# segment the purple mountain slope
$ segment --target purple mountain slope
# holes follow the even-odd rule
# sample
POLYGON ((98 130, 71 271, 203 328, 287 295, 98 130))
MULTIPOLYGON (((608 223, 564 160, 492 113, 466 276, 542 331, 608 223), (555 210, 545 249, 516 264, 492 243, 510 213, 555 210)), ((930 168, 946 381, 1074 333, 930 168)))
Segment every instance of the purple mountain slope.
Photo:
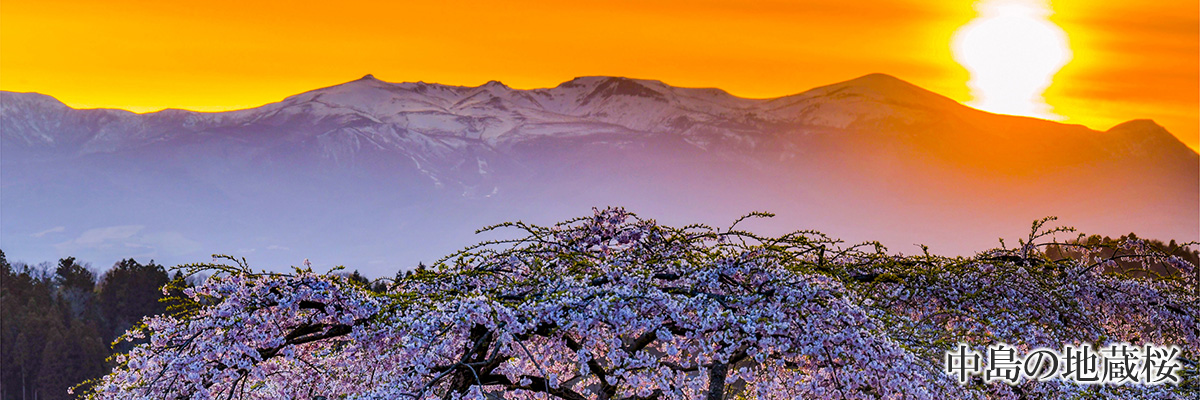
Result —
POLYGON ((894 251, 913 252, 919 242, 943 253, 968 253, 997 245, 996 237, 1023 237, 1031 220, 1053 215, 1085 232, 1185 240, 1200 240, 1200 157, 1155 123, 1136 119, 1100 133, 1081 126, 980 112, 891 76, 876 74, 775 99, 744 99, 717 89, 677 88, 658 81, 584 76, 547 89, 516 90, 494 81, 478 87, 384 82, 369 76, 248 110, 214 113, 168 110, 142 115, 119 110, 76 110, 40 93, 0 93, 0 246, 13 259, 33 262, 72 255, 104 265, 130 255, 167 263, 206 261, 212 252, 244 256, 256 267, 279 269, 309 258, 319 266, 342 264, 378 275, 430 260, 487 237, 472 234, 484 225, 513 220, 544 223, 585 214, 594 206, 620 205, 645 216, 676 223, 704 222, 723 226, 749 211, 772 211, 779 217, 747 226, 766 232, 813 228, 851 241, 880 240, 894 251))

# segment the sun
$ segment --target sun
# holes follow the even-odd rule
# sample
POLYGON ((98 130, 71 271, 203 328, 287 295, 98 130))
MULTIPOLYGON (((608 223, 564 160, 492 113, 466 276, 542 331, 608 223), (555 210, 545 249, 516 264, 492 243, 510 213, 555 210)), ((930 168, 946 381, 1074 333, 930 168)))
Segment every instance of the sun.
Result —
POLYGON ((1050 86, 1053 77, 1072 57, 1066 34, 1062 29, 1047 19, 1051 14, 1048 2, 1043 0, 982 0, 975 5, 980 15, 955 33, 952 45, 954 59, 971 72, 969 84, 973 98, 969 105, 986 111, 1004 114, 1029 116, 1046 119, 1061 120, 1065 118, 1052 113, 1042 94, 1050 86))

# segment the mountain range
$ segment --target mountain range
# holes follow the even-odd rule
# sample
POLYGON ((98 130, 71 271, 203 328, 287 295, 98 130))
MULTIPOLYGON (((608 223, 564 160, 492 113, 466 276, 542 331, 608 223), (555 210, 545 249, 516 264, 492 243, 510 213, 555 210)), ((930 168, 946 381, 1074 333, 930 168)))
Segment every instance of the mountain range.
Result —
POLYGON ((915 253, 923 243, 937 253, 965 255, 1026 236, 1031 220, 1052 215, 1084 232, 1111 235, 1135 232, 1141 237, 1200 241, 1200 156, 1151 120, 1133 120, 1103 131, 1038 119, 993 114, 976 110, 892 76, 873 74, 779 98, 747 100, 718 89, 674 87, 659 81, 611 77, 579 77, 552 88, 520 90, 495 81, 476 87, 384 82, 372 76, 299 94, 257 108, 211 113, 169 109, 144 115, 116 109, 73 109, 43 94, 0 92, 0 246, 12 259, 34 262, 70 255, 104 264, 129 256, 171 264, 207 261, 213 252, 245 257, 254 268, 282 269, 308 258, 319 268, 342 264, 377 276, 433 260, 469 244, 518 232, 474 234, 482 226, 514 220, 545 224, 590 213, 591 207, 622 206, 645 217, 675 224, 699 222, 723 227, 750 211, 770 211, 778 216, 745 226, 767 234, 812 228, 852 242, 878 240, 895 252, 915 253))

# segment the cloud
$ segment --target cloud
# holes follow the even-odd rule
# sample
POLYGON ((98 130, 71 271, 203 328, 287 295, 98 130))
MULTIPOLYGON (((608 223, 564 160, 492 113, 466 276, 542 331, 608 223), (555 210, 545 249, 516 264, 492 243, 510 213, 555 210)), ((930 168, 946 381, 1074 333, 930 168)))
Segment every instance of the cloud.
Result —
POLYGON ((91 229, 84 232, 78 237, 74 239, 59 243, 55 245, 59 250, 65 253, 73 253, 82 250, 109 249, 118 245, 122 245, 140 231, 146 227, 142 225, 122 225, 91 229))
POLYGON ((277 250, 286 251, 291 250, 290 248, 285 246, 279 245, 270 245, 265 248, 268 250, 277 250))
POLYGON ((202 247, 201 243, 174 231, 144 232, 145 225, 121 225, 90 229, 84 232, 79 237, 54 245, 63 254, 77 254, 90 251, 104 251, 118 248, 137 249, 139 254, 129 254, 134 257, 156 257, 166 255, 176 255, 193 253, 199 251, 202 247))
POLYGON ((65 231, 65 226, 57 226, 52 228, 51 228, 35 233, 34 233, 29 236, 36 238, 41 238, 49 234, 54 233, 60 233, 65 231))

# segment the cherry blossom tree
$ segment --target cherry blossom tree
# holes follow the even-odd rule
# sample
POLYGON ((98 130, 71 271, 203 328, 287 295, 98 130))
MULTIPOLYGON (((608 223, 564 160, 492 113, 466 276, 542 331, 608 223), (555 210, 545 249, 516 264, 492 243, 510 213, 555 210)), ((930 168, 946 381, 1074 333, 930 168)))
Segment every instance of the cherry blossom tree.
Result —
POLYGON ((115 357, 118 367, 94 385, 88 397, 108 399, 335 399, 853 399, 1196 398, 1195 362, 1200 346, 1197 281, 1191 265, 1135 242, 1122 244, 1121 251, 1102 257, 1099 251, 1082 245, 1074 258, 1052 259, 1046 256, 1050 237, 1065 230, 1043 228, 1050 219, 1034 223, 1032 234, 1013 249, 993 249, 970 258, 891 254, 876 243, 849 246, 811 230, 769 238, 739 229, 702 226, 667 227, 616 208, 548 227, 511 222, 487 229, 516 228, 523 237, 479 244, 397 278, 383 294, 341 276, 298 269, 288 274, 251 271, 243 262, 187 266, 188 271, 212 274, 203 284, 184 290, 183 307, 172 314, 149 317, 127 337, 149 341, 115 357), (1061 381, 1026 381, 1013 385, 972 380, 964 384, 942 371, 943 353, 962 342, 980 349, 998 341, 1026 350, 1065 344, 1118 342, 1172 344, 1182 348, 1182 384, 1091 386, 1061 381), (1137 278, 1108 270, 1114 258, 1171 265, 1175 274, 1137 278))

